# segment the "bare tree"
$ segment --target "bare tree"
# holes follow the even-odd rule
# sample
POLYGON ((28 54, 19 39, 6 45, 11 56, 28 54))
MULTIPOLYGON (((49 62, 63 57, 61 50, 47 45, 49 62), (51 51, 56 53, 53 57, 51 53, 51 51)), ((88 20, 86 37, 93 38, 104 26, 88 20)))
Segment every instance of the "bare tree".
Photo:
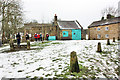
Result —
POLYGON ((0 12, 2 25, 2 42, 4 40, 4 36, 5 26, 5 14, 6 8, 9 4, 11 2, 9 2, 5 0, 0 0, 0 12))
POLYGON ((102 17, 106 17, 109 13, 111 16, 115 16, 113 17, 117 16, 118 10, 117 8, 113 7, 106 7, 108 8, 104 8, 101 12, 102 17))
MULTIPOLYGON (((11 6, 11 10, 9 14, 10 14, 10 21, 9 21, 11 25, 11 30, 14 30, 12 31, 13 33, 13 34, 17 32, 17 28, 23 23, 22 10, 21 5, 20 7, 20 2, 17 1, 12 3, 11 4, 10 8, 11 6)), ((20 1, 21 0, 19 0, 19 1, 20 1)))
POLYGON ((22 19, 23 21, 22 16, 22 12, 23 14, 22 9, 20 4, 20 0, 0 0, 0 17, 1 15, 0 19, 1 17, 2 31, 2 42, 4 40, 5 36, 9 37, 11 35, 9 34, 13 34, 17 31, 17 27, 21 24, 22 24, 22 19))

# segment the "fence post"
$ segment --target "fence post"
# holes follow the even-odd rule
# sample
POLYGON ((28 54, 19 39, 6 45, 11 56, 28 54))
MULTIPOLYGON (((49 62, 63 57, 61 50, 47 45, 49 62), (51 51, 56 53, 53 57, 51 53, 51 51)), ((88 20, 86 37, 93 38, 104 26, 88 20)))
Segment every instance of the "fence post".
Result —
POLYGON ((102 52, 101 43, 99 41, 97 48, 97 52, 102 52))
POLYGON ((113 37, 113 42, 115 42, 115 37, 113 37))
POLYGON ((111 40, 107 39, 107 45, 110 45, 110 41, 111 40))
POLYGON ((27 48, 29 51, 30 47, 30 42, 31 41, 27 40, 27 48))
POLYGON ((11 39, 9 43, 10 45, 10 50, 14 50, 14 43, 12 39, 11 39))
POLYGON ((75 51, 73 51, 72 53, 71 51, 70 58, 70 72, 78 72, 76 73, 80 72, 79 66, 78 63, 77 56, 75 51))

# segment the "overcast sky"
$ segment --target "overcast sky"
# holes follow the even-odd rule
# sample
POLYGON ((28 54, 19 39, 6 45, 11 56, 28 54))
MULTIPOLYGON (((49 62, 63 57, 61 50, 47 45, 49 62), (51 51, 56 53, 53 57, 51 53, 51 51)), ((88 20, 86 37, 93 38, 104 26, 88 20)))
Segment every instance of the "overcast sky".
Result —
POLYGON ((55 14, 57 14, 58 18, 58 19, 65 20, 78 20, 81 25, 84 27, 82 28, 87 28, 93 21, 97 21, 100 20, 102 15, 101 14, 101 10, 107 7, 112 6, 117 7, 120 0, 22 0, 23 2, 23 6, 25 17, 24 15, 26 21, 36 20, 41 23, 42 22, 51 22, 53 19, 55 14))

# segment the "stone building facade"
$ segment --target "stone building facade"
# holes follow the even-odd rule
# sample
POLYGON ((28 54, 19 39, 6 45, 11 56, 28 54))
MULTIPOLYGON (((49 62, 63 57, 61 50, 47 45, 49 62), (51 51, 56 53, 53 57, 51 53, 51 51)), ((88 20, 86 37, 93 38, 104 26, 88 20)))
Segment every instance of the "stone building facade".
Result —
POLYGON ((34 23, 24 24, 24 28, 25 26, 24 30, 24 34, 28 33, 32 35, 33 39, 34 37, 33 36, 36 32, 38 34, 42 33, 43 36, 44 34, 44 39, 46 39, 45 35, 48 33, 50 37, 51 36, 55 36, 57 40, 58 38, 58 40, 65 39, 73 39, 72 36, 73 34, 76 38, 77 39, 79 37, 83 38, 81 36, 82 31, 81 30, 83 29, 81 25, 80 25, 78 21, 61 21, 57 20, 57 16, 55 14, 53 23, 49 24, 44 24, 34 23), (75 33, 74 34, 72 33, 74 30, 75 33), (79 36, 76 36, 76 34, 79 34, 79 36), (81 32, 78 32, 79 31, 81 32), (66 33, 63 33, 64 32, 66 33), (69 36, 66 36, 67 35, 69 36))
POLYGON ((114 36, 117 40, 118 39, 119 33, 120 18, 120 17, 117 17, 113 18, 104 20, 98 21, 93 22, 88 28, 89 39, 93 40, 95 40, 93 39, 98 40, 113 39, 114 36))
POLYGON ((25 24, 24 34, 28 33, 31 34, 31 37, 34 38, 34 34, 37 33, 38 34, 43 33, 41 34, 45 37, 43 38, 47 38, 45 36, 47 33, 52 36, 55 36, 53 35, 57 32, 55 32, 56 30, 57 29, 53 27, 52 24, 46 24, 32 23, 28 23, 30 24, 25 24))
POLYGON ((68 40, 66 39, 71 40, 81 40, 82 38, 81 33, 82 35, 82 26, 77 22, 79 21, 57 21, 57 27, 58 25, 57 29, 58 27, 58 31, 57 31, 59 35, 57 35, 58 37, 58 39, 63 40, 68 40))

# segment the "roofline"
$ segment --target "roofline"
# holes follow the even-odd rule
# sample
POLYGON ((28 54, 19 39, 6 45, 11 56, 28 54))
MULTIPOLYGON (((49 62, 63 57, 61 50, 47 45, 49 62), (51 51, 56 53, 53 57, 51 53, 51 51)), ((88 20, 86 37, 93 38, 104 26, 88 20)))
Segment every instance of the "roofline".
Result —
POLYGON ((113 22, 115 23, 111 23, 102 25, 103 24, 94 26, 88 26, 88 28, 96 27, 101 26, 109 25, 113 24, 117 24, 120 23, 120 22, 113 22))
MULTIPOLYGON (((63 30, 64 29, 64 30, 73 30, 74 28, 60 28, 60 30, 63 30)), ((77 30, 80 29, 81 30, 81 28, 79 28, 77 30)), ((75 30, 76 30, 76 29, 75 30)))
POLYGON ((83 28, 80 23, 76 20, 76 21, 81 28, 82 30, 83 28))
POLYGON ((120 23, 120 21, 111 23, 105 24, 101 25, 103 24, 99 25, 93 26, 89 26, 92 25, 94 23, 104 21, 114 19, 120 18, 120 15, 119 17, 115 17, 110 19, 101 20, 92 22, 88 27, 88 28, 101 26, 113 24, 117 24, 120 23))
POLYGON ((77 20, 75 22, 77 26, 81 29, 82 29, 82 27, 77 20))
POLYGON ((63 21, 67 22, 72 21, 77 21, 75 20, 58 20, 57 22, 61 21, 65 22, 63 21))
POLYGON ((51 23, 26 23, 23 25, 51 25, 51 23))
MULTIPOLYGON (((61 28, 59 24, 59 21, 64 21, 62 22, 66 21, 64 22, 70 22, 67 20, 58 20, 57 23, 58 24, 60 29, 75 29, 73 28, 61 28)), ((78 30, 79 29, 82 29, 82 27, 78 21, 76 20, 71 20, 69 21, 74 21, 75 22, 77 26, 79 26, 78 30)))

